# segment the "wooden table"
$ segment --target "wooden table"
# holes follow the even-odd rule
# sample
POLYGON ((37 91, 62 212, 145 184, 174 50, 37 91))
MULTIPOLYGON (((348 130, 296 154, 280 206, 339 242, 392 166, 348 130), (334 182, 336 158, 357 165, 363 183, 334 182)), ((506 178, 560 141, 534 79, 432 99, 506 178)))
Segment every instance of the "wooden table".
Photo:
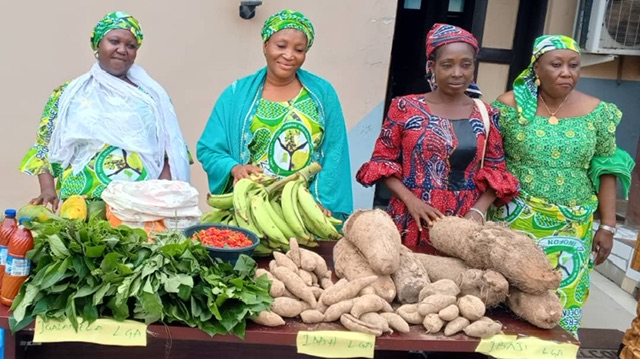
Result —
MULTIPOLYGON (((318 330, 346 330, 338 323, 324 323, 309 325, 296 320, 288 320, 285 326, 273 328, 265 327, 248 322, 244 341, 232 335, 219 335, 212 337, 197 329, 181 326, 156 324, 148 326, 147 335, 149 342, 164 347, 186 341, 190 343, 185 350, 196 350, 200 352, 188 354, 184 351, 179 353, 191 358, 202 356, 204 350, 208 351, 225 349, 224 358, 248 358, 253 353, 255 357, 266 358, 278 357, 280 359, 296 356, 296 336, 299 331, 318 330)), ((384 335, 376 339, 376 351, 394 351, 395 353, 413 351, 442 352, 474 352, 479 342, 478 338, 471 338, 463 334, 458 334, 450 337, 426 334, 422 326, 411 326, 411 332, 406 334, 397 333, 384 335)), ((537 337, 546 340, 579 344, 574 337, 559 327, 549 330, 540 329, 518 319, 508 311, 498 309, 487 314, 492 318, 503 323, 503 333, 537 337)), ((19 340, 31 340, 33 333, 33 324, 14 335, 8 329, 8 308, 0 305, 0 327, 5 328, 5 359, 22 358, 22 350, 18 350, 19 340)), ((149 354, 146 348, 118 348, 87 344, 72 343, 65 346, 88 348, 91 353, 83 352, 82 357, 101 358, 100 354, 111 350, 105 358, 117 356, 143 358, 149 354)), ((323 243, 316 251, 327 259, 331 267, 332 243, 323 243)), ((41 348, 55 346, 59 344, 44 344, 29 358, 52 357, 36 353, 43 351, 41 348)), ((260 266, 266 266, 268 260, 259 260, 260 266)), ((170 357, 175 358, 180 356, 172 355, 170 357)), ((151 357, 158 358, 155 354, 151 357)), ((72 348, 67 351, 73 352, 72 348)))

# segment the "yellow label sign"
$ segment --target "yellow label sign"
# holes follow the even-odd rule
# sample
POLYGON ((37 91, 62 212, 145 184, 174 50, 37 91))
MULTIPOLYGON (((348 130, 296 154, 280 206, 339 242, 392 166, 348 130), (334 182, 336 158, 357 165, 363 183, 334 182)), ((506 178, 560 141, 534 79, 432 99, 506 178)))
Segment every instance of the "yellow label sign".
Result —
POLYGON ((375 336, 371 334, 367 334, 347 331, 299 331, 297 335, 297 352, 300 353, 325 358, 350 358, 357 357, 374 358, 375 336))
POLYGON ((84 322, 80 318, 77 332, 68 320, 60 321, 52 320, 44 321, 41 317, 37 317, 35 323, 34 337, 33 341, 42 343, 57 342, 85 342, 106 345, 131 346, 147 346, 146 324, 134 321, 123 321, 121 322, 110 319, 98 319, 94 322, 89 324, 84 322))
POLYGON ((514 335, 497 335, 482 340, 475 351, 500 359, 515 359, 520 358, 543 359, 576 359, 579 347, 577 345, 569 343, 560 343, 551 341, 547 341, 534 337, 519 338, 514 335))

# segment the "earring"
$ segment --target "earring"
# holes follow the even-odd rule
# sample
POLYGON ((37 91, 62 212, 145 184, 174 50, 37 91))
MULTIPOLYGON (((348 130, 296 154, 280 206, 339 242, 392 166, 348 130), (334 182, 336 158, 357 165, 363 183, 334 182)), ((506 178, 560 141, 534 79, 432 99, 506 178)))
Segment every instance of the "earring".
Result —
POLYGON ((98 51, 95 51, 94 53, 94 57, 97 59, 99 59, 99 56, 98 51))
POLYGON ((538 76, 539 75, 536 75, 536 79, 534 83, 536 87, 539 87, 541 84, 540 80, 538 76))

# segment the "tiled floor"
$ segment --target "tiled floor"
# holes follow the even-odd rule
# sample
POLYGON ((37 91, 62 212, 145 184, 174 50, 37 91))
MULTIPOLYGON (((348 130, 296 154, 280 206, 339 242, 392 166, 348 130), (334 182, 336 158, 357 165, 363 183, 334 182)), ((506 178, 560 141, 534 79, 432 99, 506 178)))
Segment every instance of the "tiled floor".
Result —
POLYGON ((624 332, 630 325, 631 320, 635 317, 636 307, 637 303, 634 298, 611 281, 594 270, 591 275, 591 281, 590 296, 584 307, 584 311, 582 327, 588 328, 616 329, 624 332))

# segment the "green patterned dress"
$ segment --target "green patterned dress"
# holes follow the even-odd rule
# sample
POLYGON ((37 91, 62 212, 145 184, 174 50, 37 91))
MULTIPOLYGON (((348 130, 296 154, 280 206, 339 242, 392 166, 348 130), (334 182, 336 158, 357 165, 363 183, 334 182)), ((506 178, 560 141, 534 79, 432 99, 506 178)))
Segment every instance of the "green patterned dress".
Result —
POLYGON ((74 194, 85 195, 89 198, 99 198, 106 187, 113 180, 141 181, 147 179, 147 173, 138 154, 106 144, 81 171, 74 175, 72 167, 63 169, 59 165, 50 163, 48 157, 48 145, 55 126, 58 110, 59 99, 68 84, 66 83, 53 91, 43 111, 38 131, 36 142, 28 151, 22 160, 20 166, 20 171, 35 176, 45 173, 53 175, 57 180, 56 188, 62 200, 74 194))
POLYGON ((512 228, 522 231, 534 239, 545 252, 552 266, 561 272, 563 276, 558 293, 565 309, 560 325, 575 335, 580 325, 583 305, 588 297, 589 273, 593 266, 593 260, 591 256, 593 215, 598 205, 595 186, 599 180, 593 176, 594 158, 613 158, 617 152, 615 130, 623 115, 614 104, 602 102, 589 114, 579 117, 561 119, 557 125, 549 124, 547 117, 536 116, 530 121, 520 118, 517 110, 496 100, 493 105, 501 111, 501 130, 503 137, 507 167, 521 182, 521 194, 510 203, 502 207, 492 209, 491 219, 508 222, 512 228))
POLYGON ((280 177, 292 174, 308 165, 311 161, 314 151, 319 148, 323 138, 324 129, 318 122, 318 110, 315 103, 310 96, 307 90, 303 87, 298 95, 292 100, 281 102, 276 102, 260 99, 254 116, 249 129, 253 135, 253 139, 250 143, 249 148, 251 155, 250 163, 262 168, 266 174, 273 175, 280 177))

